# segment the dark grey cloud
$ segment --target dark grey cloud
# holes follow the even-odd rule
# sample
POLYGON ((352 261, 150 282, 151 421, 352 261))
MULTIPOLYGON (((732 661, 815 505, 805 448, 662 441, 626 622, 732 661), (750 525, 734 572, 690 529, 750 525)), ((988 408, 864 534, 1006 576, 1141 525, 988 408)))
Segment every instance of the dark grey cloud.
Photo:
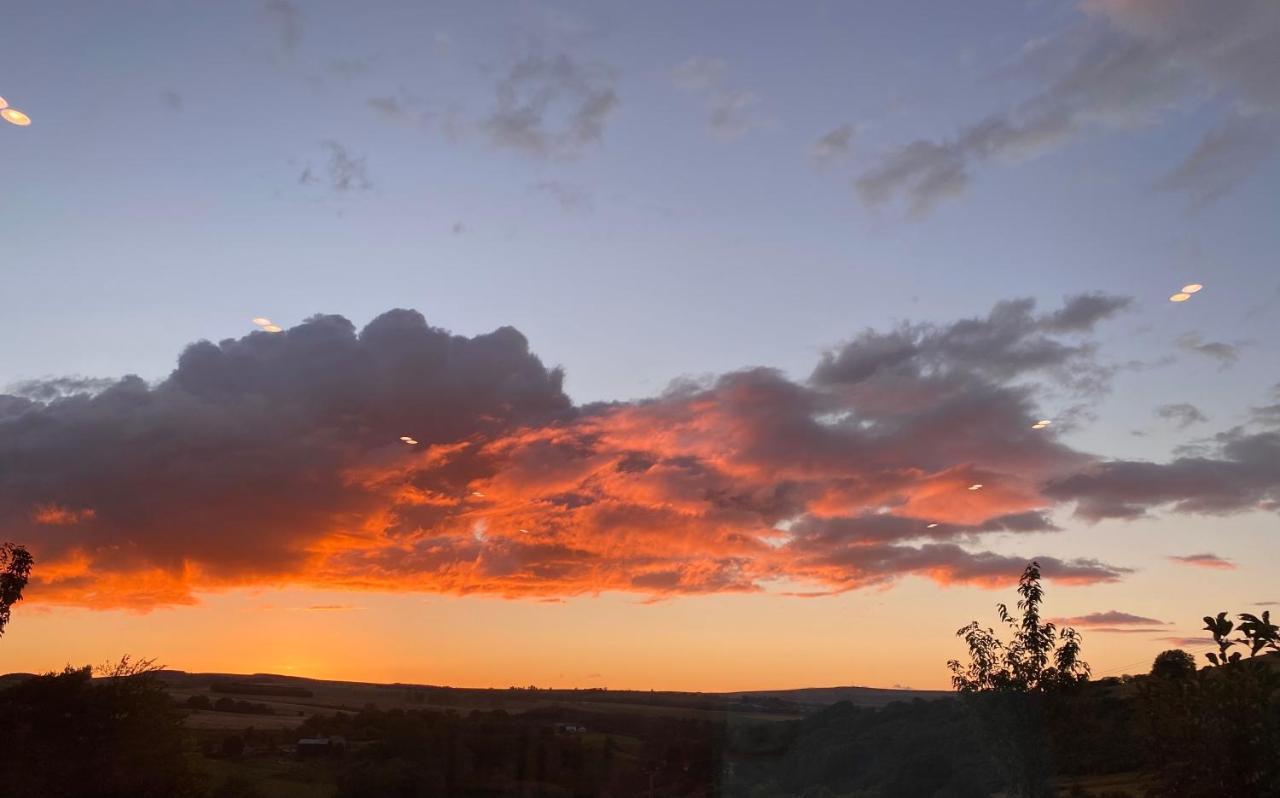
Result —
MULTIPOLYGON (((1007 582, 1007 573, 1026 566, 1027 558, 1003 555, 991 552, 972 552, 952 543, 927 543, 919 546, 874 544, 827 547, 810 555, 802 550, 796 552, 794 568, 799 575, 808 572, 826 575, 828 580, 836 583, 836 589, 854 589, 887 583, 907 574, 927 576, 944 584, 954 583, 1003 584, 1007 582)), ((1039 563, 1046 578, 1065 583, 1118 582, 1133 570, 1106 564, 1094 559, 1085 558, 1066 560, 1045 556, 1031 557, 1039 563)))
POLYGON ((1183 456, 1164 463, 1118 460, 1097 463, 1076 474, 1049 483, 1044 491, 1047 496, 1062 501, 1076 501, 1076 515, 1091 521, 1113 518, 1140 518, 1157 508, 1166 508, 1179 513, 1223 515, 1259 510, 1280 511, 1280 432, 1272 431, 1251 433, 1239 427, 1214 436, 1211 449, 1205 456, 1183 456))
POLYGON ((514 64, 497 84, 495 107, 483 125, 496 145, 535 156, 571 159, 578 157, 589 147, 600 143, 607 123, 620 102, 615 89, 616 77, 613 68, 601 63, 583 63, 565 54, 549 57, 531 55, 514 64))
POLYGON ((1175 422, 1180 429, 1184 429, 1194 424, 1208 422, 1208 417, 1195 406, 1189 403, 1173 403, 1162 405, 1156 408, 1155 415, 1161 419, 1175 422))
POLYGON ((993 160, 1014 162, 1042 155, 1081 135, 1100 130, 1127 130, 1155 124, 1175 109, 1226 106, 1225 121, 1159 183, 1162 190, 1183 192, 1200 205, 1224 194, 1276 148, 1275 122, 1280 110, 1280 63, 1274 43, 1280 36, 1280 6, 1268 0, 1244 0, 1223 5, 1181 0, 1165 3, 1136 3, 1125 0, 1083 0, 1083 17, 1059 32, 1030 44, 1007 74, 1039 83, 1040 90, 1014 107, 963 127, 953 138, 919 139, 891 152, 857 177, 853 184, 864 202, 873 207, 901 200, 913 215, 925 214, 941 201, 965 192, 975 168, 993 160))
POLYGON ((62 398, 79 395, 94 395, 114 385, 116 381, 108 378, 98 378, 78 376, 70 377, 51 377, 42 379, 21 381, 10 386, 6 391, 12 396, 42 402, 47 402, 62 398))
MULTIPOLYGON (((176 370, 154 387, 131 375, 94 394, 61 395, 48 401, 0 408, 0 521, 17 536, 36 545, 47 563, 80 549, 102 573, 158 569, 182 574, 186 563, 197 563, 212 580, 286 571, 307 559, 307 545, 345 517, 356 519, 373 507, 373 495, 353 484, 352 470, 362 462, 376 464, 404 445, 397 438, 410 433, 425 446, 562 418, 570 409, 559 371, 545 368, 513 328, 465 339, 428 325, 416 311, 396 310, 381 315, 359 332, 340 316, 318 316, 279 335, 256 331, 243 338, 192 344, 181 355, 176 370), (41 507, 92 508, 91 520, 77 525, 41 525, 31 509, 41 507)), ((46 587, 46 591, 89 589, 89 573, 46 587)), ((445 469, 436 473, 436 491, 466 476, 445 469)))
POLYGON ((677 87, 701 98, 705 104, 708 128, 716 135, 727 138, 736 137, 759 125, 763 121, 756 112, 761 99, 752 92, 733 86, 729 79, 725 62, 720 59, 695 57, 689 59, 672 70, 671 77, 677 87))
POLYGON ((322 184, 337 192, 361 191, 371 189, 373 185, 368 175, 365 157, 354 156, 345 146, 335 141, 329 140, 322 143, 322 147, 328 152, 328 159, 322 167, 306 166, 298 181, 303 184, 322 184))
POLYGON ((1088 333, 1097 323, 1114 315, 1131 304, 1128 298, 1097 294, 1083 294, 1068 298, 1062 308, 1047 314, 1036 314, 1034 299, 1009 300, 998 303, 985 318, 966 319, 943 326, 932 324, 905 325, 890 333, 865 332, 840 349, 825 353, 812 378, 820 384, 856 383, 879 372, 919 372, 945 366, 1002 380, 1033 373, 1046 374, 1085 391, 1102 389, 1109 373, 1094 362, 1094 345, 1080 341, 1063 341, 1062 334, 1088 333))

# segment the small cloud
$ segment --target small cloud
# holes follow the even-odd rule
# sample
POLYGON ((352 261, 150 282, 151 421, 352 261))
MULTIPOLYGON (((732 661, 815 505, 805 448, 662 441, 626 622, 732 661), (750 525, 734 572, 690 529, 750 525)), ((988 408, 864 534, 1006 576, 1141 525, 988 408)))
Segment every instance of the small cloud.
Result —
POLYGON ((295 49, 301 37, 302 23, 302 12, 291 0, 266 0, 263 5, 264 10, 267 16, 275 30, 281 50, 291 52, 295 49))
POLYGON ((177 112, 182 110, 184 105, 184 100, 181 94, 175 91, 170 90, 166 90, 159 93, 159 101, 162 106, 169 110, 177 112))
POLYGON ((722 137, 735 137, 762 123, 753 110, 760 104, 760 98, 751 92, 731 86, 727 81, 725 64, 722 60, 696 57, 689 59, 671 71, 671 79, 678 88, 701 97, 706 103, 708 128, 715 134, 722 137))
POLYGON ((1187 555, 1174 555, 1167 558, 1173 561, 1188 565, 1206 568, 1233 570, 1237 567, 1232 561, 1207 552, 1187 555))
POLYGON ((566 211, 590 211, 593 207, 593 200, 590 194, 584 190, 556 180, 542 180, 534 183, 530 186, 530 190, 549 196, 566 211))
POLYGON ((1209 358, 1217 361, 1223 369, 1235 364, 1239 358, 1239 351, 1240 345, 1224 342, 1204 341, 1198 333, 1189 333, 1178 338, 1176 343, 1178 348, 1186 352, 1209 358))
POLYGON ((318 604, 305 607, 306 611, 323 611, 327 612, 336 611, 342 611, 340 612, 362 610, 366 608, 360 606, 340 604, 318 604))
POLYGON ((1055 623, 1062 625, 1088 627, 1093 627, 1095 631, 1107 631, 1106 627, 1164 625, 1165 621, 1115 610, 1102 612, 1097 612, 1079 616, 1055 619, 1055 623))
POLYGON ((462 222, 459 221, 454 223, 451 227, 451 233, 454 235, 458 235, 462 234, 466 230, 462 222))
POLYGON ((374 111, 381 119, 391 123, 425 127, 432 119, 432 114, 421 108, 419 103, 414 102, 411 98, 383 95, 368 98, 365 103, 367 107, 374 111))
POLYGON ((1189 403, 1162 404, 1155 411, 1156 416, 1162 419, 1175 422, 1179 429, 1184 429, 1194 424, 1208 422, 1208 417, 1196 407, 1189 403))
POLYGON ((856 130, 851 124, 845 123, 829 131, 817 139, 811 150, 811 157, 814 162, 824 166, 840 162, 848 157, 851 153, 856 130))
POLYGON ((95 518, 97 512, 91 508, 85 508, 77 509, 51 503, 38 505, 31 511, 31 519, 38 524, 54 526, 63 526, 72 525, 95 518))
POLYGON ((321 145, 329 152, 328 161, 320 169, 308 165, 299 177, 299 184, 324 184, 338 192, 358 191, 372 189, 372 183, 368 176, 365 158, 355 157, 342 145, 336 141, 328 140, 321 145))
POLYGON ((607 121, 620 103, 614 87, 616 74, 610 66, 597 63, 582 63, 564 54, 553 57, 530 56, 514 64, 497 85, 495 107, 484 125, 495 145, 536 156, 573 159, 601 140, 607 121))
POLYGON ((326 65, 326 70, 331 74, 340 78, 353 79, 365 75, 369 70, 369 63, 363 60, 351 59, 332 59, 326 65))
POLYGON ((366 105, 372 109, 387 117, 395 119, 400 119, 404 117, 406 112, 404 107, 399 100, 393 97, 383 96, 370 98, 366 101, 366 105))
POLYGON ((1172 645, 1193 647, 1209 645, 1214 645, 1215 641, 1210 637, 1197 637, 1168 636, 1156 638, 1156 640, 1173 644, 1172 645))

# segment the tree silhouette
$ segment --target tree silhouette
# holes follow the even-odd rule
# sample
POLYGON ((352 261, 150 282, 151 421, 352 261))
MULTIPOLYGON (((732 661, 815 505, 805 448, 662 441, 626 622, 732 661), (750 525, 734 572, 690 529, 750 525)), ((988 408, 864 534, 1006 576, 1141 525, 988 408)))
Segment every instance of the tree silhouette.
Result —
POLYGON ((1058 629, 1054 623, 1040 620, 1044 594, 1039 563, 1034 561, 1025 567, 1018 584, 1017 618, 1002 604, 997 605, 999 617, 1012 633, 1007 643, 990 628, 982 628, 976 620, 956 632, 968 645, 969 661, 967 666, 955 659, 948 662, 954 688, 968 697, 968 703, 980 725, 995 765, 1004 777, 1008 795, 1024 798, 1047 798, 1054 795, 1050 724, 1053 718, 1071 711, 1067 701, 1058 699, 1089 678, 1089 665, 1080 659, 1081 638, 1073 628, 1058 629))
POLYGON ((1150 673, 1156 678, 1177 679, 1187 678, 1196 674, 1195 658, 1189 653, 1180 649, 1171 649, 1159 653, 1154 659, 1150 673))
POLYGON ((997 605, 999 617, 1013 633, 1009 642, 1003 642, 991 628, 982 628, 976 620, 956 632, 968 645, 970 662, 967 667, 957 660, 948 661, 956 691, 967 693, 994 691, 1026 692, 1047 692, 1078 684, 1087 680, 1090 672, 1088 664, 1080 659, 1081 637, 1073 628, 1065 627, 1059 630, 1052 622, 1041 622, 1040 610, 1044 594, 1039 563, 1034 561, 1027 565, 1019 581, 1017 609, 1022 613, 1020 618, 1014 617, 1003 603, 997 605))
POLYGON ((2 636, 11 616, 11 606, 22 598, 22 591, 26 587, 33 562, 33 558, 24 547, 6 542, 0 545, 0 636, 2 636))

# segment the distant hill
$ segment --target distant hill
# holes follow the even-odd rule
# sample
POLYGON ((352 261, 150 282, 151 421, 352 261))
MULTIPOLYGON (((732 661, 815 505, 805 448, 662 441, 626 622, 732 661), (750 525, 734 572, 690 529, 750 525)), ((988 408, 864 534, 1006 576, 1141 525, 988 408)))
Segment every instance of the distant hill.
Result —
MULTIPOLYGON (((463 711, 501 709, 517 712, 551 708, 572 709, 588 712, 617 712, 647 714, 674 714, 704 718, 734 716, 771 720, 793 719, 844 700, 860 707, 881 707, 893 702, 948 697, 951 693, 936 691, 895 690, 852 686, 712 693, 695 692, 588 689, 464 688, 428 684, 351 682, 269 674, 190 673, 168 669, 159 673, 169 692, 182 703, 196 696, 239 695, 265 702, 281 720, 292 717, 295 723, 316 712, 356 711, 370 704, 383 709, 425 707, 463 711)), ((193 723, 216 721, 205 712, 192 719, 193 723)))
POLYGON ((855 686, 752 691, 722 694, 728 697, 751 697, 774 698, 791 703, 814 707, 828 706, 846 700, 856 706, 875 707, 884 706, 895 701, 927 700, 952 697, 955 693, 947 691, 874 688, 855 686))

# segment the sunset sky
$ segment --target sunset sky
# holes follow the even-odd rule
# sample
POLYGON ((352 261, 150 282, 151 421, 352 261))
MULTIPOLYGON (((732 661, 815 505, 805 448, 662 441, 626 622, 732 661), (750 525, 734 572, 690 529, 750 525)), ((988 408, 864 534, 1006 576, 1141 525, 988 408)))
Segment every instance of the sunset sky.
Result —
POLYGON ((1045 565, 1049 612, 1080 627, 1095 675, 1143 671, 1162 648, 1203 649, 1200 616, 1280 603, 1280 100, 1280 3, 1177 0, 663 4, 400 2, 52 3, 14 0, 4 11, 0 96, 33 120, 27 128, 0 123, 0 539, 26 544, 37 559, 30 586, 0 644, 0 674, 148 655, 174 668, 444 684, 727 690, 852 684, 944 688, 960 625, 993 617, 1028 558, 1045 565))

